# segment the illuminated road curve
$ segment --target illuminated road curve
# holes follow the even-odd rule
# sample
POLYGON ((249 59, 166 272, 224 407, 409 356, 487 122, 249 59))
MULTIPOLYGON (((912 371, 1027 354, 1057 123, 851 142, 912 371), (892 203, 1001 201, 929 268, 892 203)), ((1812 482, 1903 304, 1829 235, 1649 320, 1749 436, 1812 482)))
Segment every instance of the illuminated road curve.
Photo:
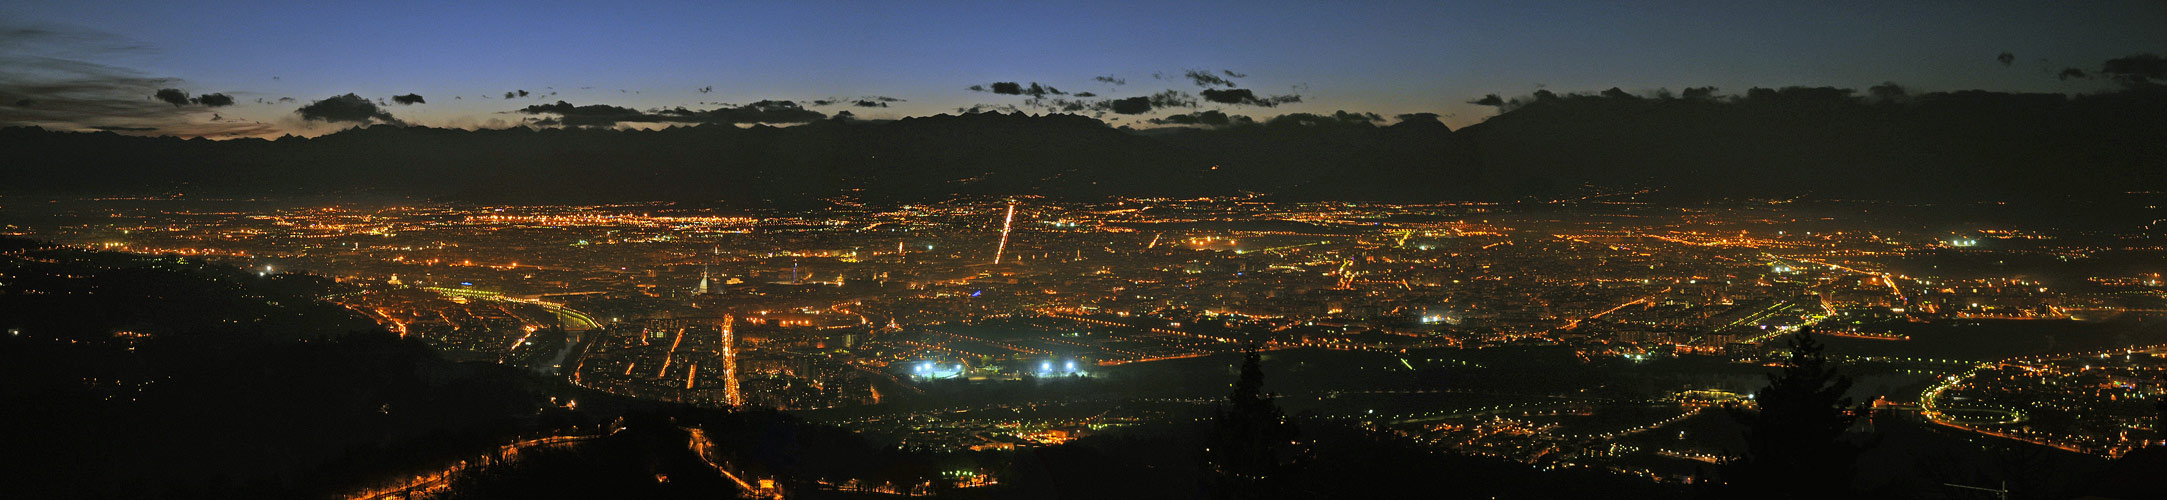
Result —
POLYGON ((604 436, 600 435, 555 435, 514 442, 501 446, 494 455, 483 455, 474 461, 461 461, 444 469, 414 476, 395 485, 356 492, 340 497, 349 500, 405 499, 429 495, 449 487, 450 480, 460 472, 472 467, 484 467, 513 460, 523 451, 570 445, 604 436))
POLYGON ((773 482, 768 480, 760 480, 762 487, 758 487, 742 479, 740 475, 729 469, 726 463, 715 462, 714 444, 705 436, 704 429, 696 427, 678 427, 688 433, 688 448, 706 464, 740 487, 740 498, 769 498, 778 500, 783 498, 781 491, 773 487, 773 482))
MULTIPOLYGON (((2025 442, 2078 453, 2116 457, 2116 451, 2089 448, 1987 429, 1967 423, 1952 417, 1951 413, 1968 409, 1966 408, 1944 408, 1938 399, 1942 393, 1962 384, 1979 371, 2022 362, 2116 353, 2153 352, 2167 350, 2167 344, 2156 344, 2071 353, 2014 357, 1997 362, 1981 363, 1961 374, 1946 377, 1942 383, 1930 387, 1920 394, 1918 411, 1932 423, 1971 432, 2025 442)), ((2001 423, 2013 423, 2023 420, 2019 412, 2016 418, 2001 423)))

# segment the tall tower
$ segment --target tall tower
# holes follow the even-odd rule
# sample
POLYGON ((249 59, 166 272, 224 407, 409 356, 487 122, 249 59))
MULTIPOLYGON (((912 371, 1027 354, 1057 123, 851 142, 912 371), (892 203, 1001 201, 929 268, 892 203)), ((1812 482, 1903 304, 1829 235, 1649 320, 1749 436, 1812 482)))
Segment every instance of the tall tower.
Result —
POLYGON ((719 256, 719 245, 714 247, 713 254, 710 258, 703 260, 702 271, 702 276, 694 291, 696 295, 710 293, 712 281, 710 271, 710 265, 715 258, 715 256, 719 256))

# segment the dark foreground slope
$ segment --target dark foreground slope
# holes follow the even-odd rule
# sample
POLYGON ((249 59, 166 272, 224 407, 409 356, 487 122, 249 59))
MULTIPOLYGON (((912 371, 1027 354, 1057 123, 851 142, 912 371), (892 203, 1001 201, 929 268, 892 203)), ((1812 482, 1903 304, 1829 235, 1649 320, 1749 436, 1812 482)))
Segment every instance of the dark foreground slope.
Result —
MULTIPOLYGON (((428 345, 381 331, 363 317, 315 298, 341 289, 330 280, 294 274, 262 275, 183 259, 50 248, 24 240, 0 237, 0 380, 0 420, 9 426, 0 443, 13 459, 4 473, 10 498, 325 498, 375 489, 494 454, 506 443, 555 436, 607 436, 559 451, 600 459, 609 465, 558 479, 583 485, 552 496, 610 486, 626 497, 731 497, 736 487, 696 461, 675 422, 702 422, 718 443, 717 453, 778 477, 868 477, 910 459, 873 447, 841 430, 807 424, 773 412, 726 412, 620 399, 494 362, 450 362, 428 345), (679 481, 657 487, 655 474, 674 474, 679 481)), ((486 492, 518 490, 534 480, 484 468, 453 475, 454 482, 486 492)))

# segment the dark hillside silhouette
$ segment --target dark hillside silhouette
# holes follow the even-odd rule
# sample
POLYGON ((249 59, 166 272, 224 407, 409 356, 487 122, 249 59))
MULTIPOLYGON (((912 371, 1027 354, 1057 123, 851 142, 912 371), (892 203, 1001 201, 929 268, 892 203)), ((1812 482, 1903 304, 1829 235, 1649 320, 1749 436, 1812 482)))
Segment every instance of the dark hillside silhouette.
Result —
POLYGON ((1206 196, 1264 192, 1281 199, 1414 201, 1551 199, 1585 194, 1587 185, 1655 190, 1647 197, 1683 201, 1749 197, 1810 197, 1924 201, 2028 201, 2057 203, 2167 187, 2167 87, 2140 86, 2110 93, 2072 96, 1969 91, 1906 95, 1899 89, 1755 88, 1733 97, 1702 89, 1685 97, 1549 93, 1500 105, 1504 113, 1456 132, 1422 114, 1385 126, 1362 114, 1297 115, 1211 128, 1129 132, 1083 116, 982 113, 874 121, 827 120, 791 127, 705 125, 652 131, 600 129, 455 130, 381 125, 317 137, 216 141, 11 128, 0 130, 0 145, 20 168, 0 170, 0 183, 8 193, 241 195, 374 194, 482 202, 541 203, 666 200, 800 206, 840 195, 871 201, 936 201, 960 195, 1038 195, 1079 200, 1118 196, 1206 196))

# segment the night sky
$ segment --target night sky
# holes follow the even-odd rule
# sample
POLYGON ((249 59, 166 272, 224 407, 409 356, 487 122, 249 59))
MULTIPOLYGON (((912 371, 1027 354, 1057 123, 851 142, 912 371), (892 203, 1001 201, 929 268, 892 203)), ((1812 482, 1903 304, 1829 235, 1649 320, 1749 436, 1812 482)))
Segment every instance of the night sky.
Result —
MULTIPOLYGON (((818 111, 878 119, 952 112, 974 105, 1022 105, 1024 97, 967 90, 969 86, 1012 81, 1113 98, 1206 89, 1182 74, 1190 69, 1235 76, 1227 86, 1301 99, 1271 108, 1203 102, 1200 107, 1261 117, 1293 112, 1439 113, 1454 128, 1475 123, 1496 111, 1465 102, 1482 94, 1525 95, 1539 88, 1565 92, 1619 88, 1638 93, 1712 85, 1732 94, 1754 86, 1824 85, 1860 88, 1890 80, 1912 89, 2089 92, 2113 87, 2104 81, 2056 79, 2062 68, 2096 68, 2105 59, 2167 49, 2167 2, 1678 2, 1662 7, 1600 3, 1322 2, 1238 2, 1168 5, 1155 1, 1025 5, 1002 2, 785 2, 739 7, 706 2, 612 2, 605 8, 554 2, 110 2, 16 0, 0 7, 0 124, 184 135, 318 135, 356 124, 303 120, 297 107, 350 92, 374 102, 406 124, 499 128, 534 118, 515 109, 558 101, 649 109, 682 106, 698 110, 770 99, 798 101, 818 111), (232 106, 169 105, 149 97, 160 87, 235 98, 232 106), (897 98, 886 107, 857 107, 850 102, 877 96, 897 98), (388 102, 405 93, 426 97, 423 105, 388 102)), ((1136 124, 1164 112, 1103 115, 1111 124, 1136 124)))

